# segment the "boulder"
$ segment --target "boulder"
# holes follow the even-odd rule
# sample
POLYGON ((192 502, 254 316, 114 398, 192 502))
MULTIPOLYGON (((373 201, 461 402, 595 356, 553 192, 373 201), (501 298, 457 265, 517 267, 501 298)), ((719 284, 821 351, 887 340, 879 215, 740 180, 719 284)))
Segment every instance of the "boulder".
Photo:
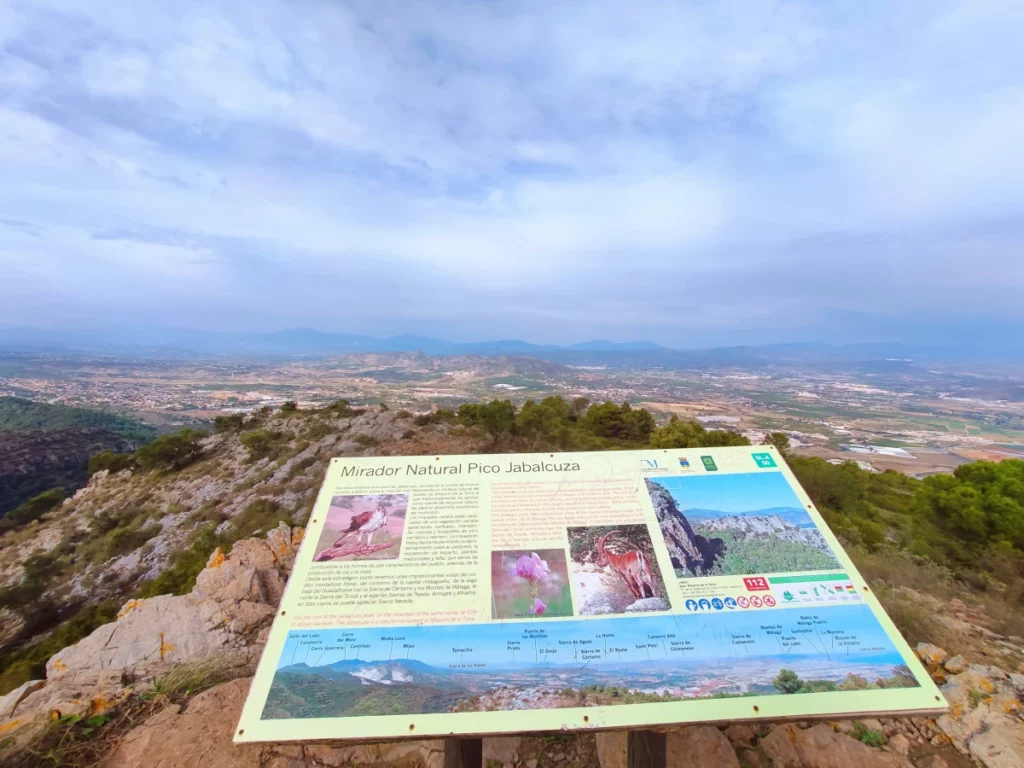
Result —
POLYGON ((740 768, 739 760, 725 735, 714 726, 692 726, 667 734, 666 750, 667 754, 666 768, 682 768, 686 766, 716 766, 716 768, 740 768))
POLYGON ((42 680, 32 680, 24 683, 20 686, 0 698, 0 721, 8 719, 14 716, 17 707, 26 697, 40 688, 46 683, 42 680))
POLYGON ((960 674, 968 667, 962 655, 957 655, 945 661, 944 668, 949 674, 960 674))
POLYGON ((970 755, 987 768, 1003 768, 1024 765, 1024 729, 1020 720, 1021 705, 1011 681, 1001 669, 972 664, 964 673, 951 677, 941 690, 950 706, 949 712, 938 719, 937 725, 943 736, 961 752, 970 755))
POLYGON ((778 726, 759 742, 759 747, 774 768, 910 768, 910 764, 902 757, 871 748, 851 737, 835 731, 828 724, 819 724, 803 731, 793 725, 778 726))
POLYGON ((757 738, 757 735, 751 726, 743 723, 736 723, 725 728, 724 733, 732 745, 737 748, 753 745, 757 738))
POLYGON ((50 717, 51 713, 86 715, 106 711, 131 691, 131 681, 153 679, 181 662, 213 661, 222 677, 248 675, 257 660, 304 532, 301 528, 292 529, 283 524, 263 538, 238 541, 228 556, 215 550, 190 594, 179 596, 166 595, 126 602, 114 622, 101 626, 84 639, 52 656, 46 664, 46 680, 27 684, 4 699, 5 709, 0 709, 0 727, 11 727, 16 707, 18 727, 35 719, 50 717))
POLYGON ((888 739, 887 746, 889 750, 903 756, 907 756, 909 754, 911 746, 907 737, 900 733, 896 733, 888 739))
POLYGON ((656 597, 638 599, 624 609, 628 612, 665 611, 671 608, 669 601, 664 598, 656 597))
POLYGON ((948 656, 947 652, 943 649, 929 643, 922 642, 918 644, 915 650, 920 659, 929 667, 938 667, 945 661, 948 656))

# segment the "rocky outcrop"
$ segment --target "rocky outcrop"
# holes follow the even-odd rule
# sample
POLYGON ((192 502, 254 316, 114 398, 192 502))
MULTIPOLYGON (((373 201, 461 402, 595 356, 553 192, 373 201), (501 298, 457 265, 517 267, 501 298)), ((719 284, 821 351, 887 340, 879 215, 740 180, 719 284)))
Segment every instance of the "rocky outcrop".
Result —
POLYGON ((1015 687, 1009 675, 996 667, 974 664, 960 674, 950 677, 941 689, 951 707, 949 713, 939 718, 937 724, 943 735, 961 752, 969 755, 988 768, 1010 768, 1024 765, 1024 721, 1019 689, 1015 687))
POLYGON ((647 488, 672 561, 673 568, 685 575, 703 575, 711 570, 719 558, 724 555, 724 542, 718 538, 707 538, 695 532, 686 518, 679 510, 671 494, 655 480, 645 479, 647 488))
POLYGON ((757 746, 773 768, 880 768, 911 768, 911 764, 901 756, 874 749, 848 735, 836 731, 830 725, 821 724, 805 729, 791 724, 774 728, 757 746))
POLYGON ((54 655, 46 664, 46 680, 30 682, 3 699, 0 727, 12 731, 23 725, 58 714, 89 715, 111 708, 132 692, 141 690, 179 663, 210 660, 222 678, 249 674, 258 660, 304 530, 281 525, 262 538, 238 541, 227 557, 218 549, 213 553, 190 594, 128 601, 119 612, 117 620, 101 627, 82 640, 54 655))
POLYGON ((701 521, 700 525, 701 531, 716 532, 728 531, 746 538, 761 539, 770 539, 807 545, 826 552, 831 551, 822 534, 816 529, 801 528, 776 515, 765 516, 727 516, 701 521))

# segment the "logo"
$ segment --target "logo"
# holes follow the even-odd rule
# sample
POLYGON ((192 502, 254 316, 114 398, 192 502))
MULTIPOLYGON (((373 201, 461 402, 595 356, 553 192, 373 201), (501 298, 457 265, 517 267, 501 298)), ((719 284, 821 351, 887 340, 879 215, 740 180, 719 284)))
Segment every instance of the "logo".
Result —
POLYGON ((710 609, 711 605, 709 600, 705 598, 701 598, 698 602, 699 608, 706 610, 710 609))
POLYGON ((709 456, 701 456, 701 460, 703 464, 706 471, 717 471, 718 469, 713 457, 709 456))
POLYGON ((698 610, 698 604, 696 600, 692 599, 685 600, 686 609, 690 611, 694 611, 698 610))
POLYGON ((711 600, 712 607, 716 610, 722 610, 724 606, 723 599, 716 597, 711 600))
POLYGON ((769 590, 768 580, 763 577, 751 577, 749 578, 744 578, 743 581, 745 588, 749 591, 765 591, 769 590))
POLYGON ((680 468, 685 469, 690 469, 691 467, 690 463, 687 457, 680 456, 678 460, 680 468))
POLYGON ((788 591, 783 592, 782 596, 784 600, 788 602, 792 601, 796 599, 792 592, 788 591))
POLYGON ((664 473, 669 471, 669 469, 660 467, 657 459, 639 459, 638 464, 640 471, 646 473, 664 473))
POLYGON ((725 607, 729 609, 735 609, 737 606, 737 600, 731 597, 726 597, 724 600, 725 607))
POLYGON ((750 603, 749 599, 745 596, 741 596, 735 600, 740 608, 745 609, 749 607, 750 603))
POLYGON ((756 608, 760 608, 762 605, 762 600, 759 596, 755 595, 750 598, 750 603, 751 607, 756 608))
POLYGON ((766 607, 773 607, 777 604, 775 598, 770 595, 766 595, 763 599, 763 602, 766 607))
POLYGON ((752 457, 759 468, 772 468, 777 466, 772 454, 765 452, 752 453, 752 457))

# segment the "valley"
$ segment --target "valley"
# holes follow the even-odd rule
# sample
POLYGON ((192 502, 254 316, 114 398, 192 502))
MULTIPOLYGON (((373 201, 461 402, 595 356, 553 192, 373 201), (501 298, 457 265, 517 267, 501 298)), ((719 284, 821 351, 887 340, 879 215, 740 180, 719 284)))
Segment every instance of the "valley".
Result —
POLYGON ((971 369, 930 361, 876 359, 870 355, 839 361, 810 357, 710 359, 708 355, 660 354, 577 353, 561 360, 507 355, 428 355, 417 352, 356 353, 332 357, 260 358, 126 356, 0 351, 0 394, 113 411, 162 429, 208 424, 219 415, 251 412, 293 401, 300 407, 318 407, 343 397, 356 404, 383 402, 413 411, 505 398, 517 404, 551 395, 641 405, 663 422, 672 416, 697 420, 710 429, 736 429, 758 444, 767 432, 784 432, 795 453, 837 461, 854 460, 869 471, 892 469, 917 477, 949 472, 968 461, 1024 457, 1024 372, 1012 366, 988 364, 971 369))

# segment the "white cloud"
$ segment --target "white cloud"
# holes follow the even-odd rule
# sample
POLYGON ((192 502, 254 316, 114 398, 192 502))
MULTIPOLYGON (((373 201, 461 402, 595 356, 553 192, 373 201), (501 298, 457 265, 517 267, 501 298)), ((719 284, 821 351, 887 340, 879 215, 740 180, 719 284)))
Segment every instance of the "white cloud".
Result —
MULTIPOLYGON (((9 180, 0 190, 0 209, 45 233, 0 238, 0 258, 24 271, 23 248, 58 266, 46 271, 54 283, 154 277, 168 294, 194 295, 199 279, 231 289, 230 274, 257 258, 265 275, 284 268, 378 282, 383 290, 403 273, 423 282, 422 296, 410 295, 402 313, 428 318, 445 315, 458 291, 489 298, 471 309, 482 317, 495 307, 508 307, 509 317, 608 317, 626 273, 635 287, 628 301, 659 298, 622 320, 637 327, 672 326, 681 312, 702 310, 705 323, 744 316, 769 303, 821 312, 861 307, 879 314, 949 310, 1020 314, 1013 287, 1024 280, 1012 234, 985 235, 992 220, 1016 221, 1022 206, 1024 95, 1015 79, 1024 62, 1016 41, 1024 30, 1019 4, 969 0, 901 5, 868 2, 854 12, 818 4, 573 3, 375 3, 302 4, 257 0, 242 13, 236 4, 46 3, 42 1, 0 10, 0 161, 9 180), (136 239, 91 239, 97 231, 184 232, 203 250, 136 239), (857 278, 865 263, 886 274, 892 294, 857 278), (594 303, 577 303, 581 283, 594 303), (865 250, 852 260, 848 240, 865 250)), ((281 299, 298 313, 309 304, 298 294, 281 299)), ((481 334, 514 335, 516 328, 494 328, 481 334)), ((282 282, 267 278, 263 291, 281 290, 282 282)))

